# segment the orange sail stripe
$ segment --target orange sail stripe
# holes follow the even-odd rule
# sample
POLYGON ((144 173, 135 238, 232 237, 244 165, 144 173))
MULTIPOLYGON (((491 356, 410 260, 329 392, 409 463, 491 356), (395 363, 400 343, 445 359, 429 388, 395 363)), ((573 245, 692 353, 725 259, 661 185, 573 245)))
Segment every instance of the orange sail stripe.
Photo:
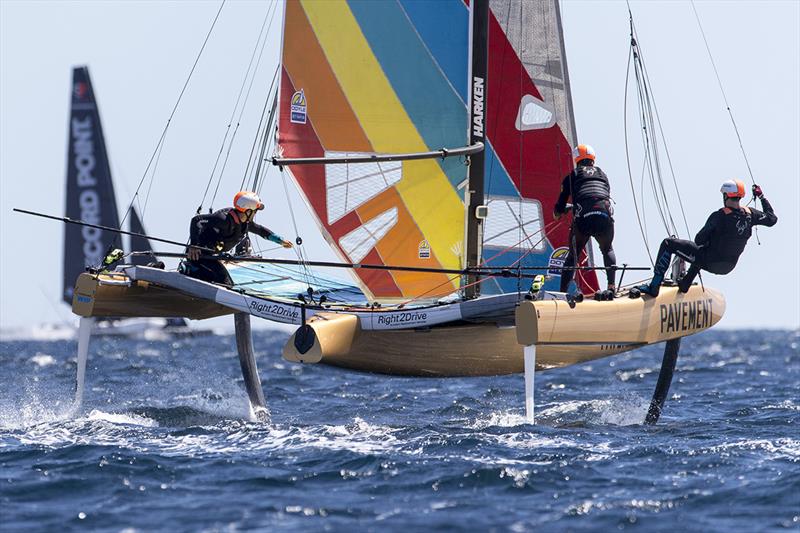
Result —
MULTIPOLYGON (((397 208, 397 222, 377 244, 376 248, 384 264, 441 268, 441 264, 432 251, 429 259, 420 259, 419 254, 419 245, 425 238, 415 223, 395 188, 390 188, 357 209, 360 220, 368 221, 393 207, 397 208)), ((417 272, 392 272, 392 277, 404 295, 423 295, 430 297, 446 295, 456 290, 458 281, 450 282, 448 276, 441 274, 429 274, 422 277, 417 272)))
MULTIPOLYGON (((359 227, 364 222, 355 211, 348 213, 331 226, 320 219, 326 212, 325 169, 320 165, 295 166, 289 170, 297 183, 303 191, 309 203, 321 229, 327 240, 337 242, 342 236, 359 227)), ((314 131, 315 124, 309 119, 307 124, 292 123, 289 119, 289 106, 282 106, 280 111, 283 127, 281 138, 302 139, 303 142, 287 143, 284 155, 288 157, 306 157, 323 155, 324 150, 314 131)), ((375 271, 361 270, 356 273, 373 293, 386 297, 400 297, 402 294, 388 271, 375 271)), ((296 90, 286 72, 282 71, 281 100, 286 102, 296 90)), ((362 259, 363 263, 382 264, 378 251, 372 250, 362 259)), ((342 254, 342 260, 350 261, 342 254)))
POLYGON ((286 29, 284 35, 284 66, 291 75, 292 82, 296 90, 304 90, 309 109, 309 115, 314 117, 314 127, 322 145, 326 150, 357 151, 372 152, 372 146, 364 133, 323 52, 301 5, 298 0, 289 0, 286 5, 286 29))

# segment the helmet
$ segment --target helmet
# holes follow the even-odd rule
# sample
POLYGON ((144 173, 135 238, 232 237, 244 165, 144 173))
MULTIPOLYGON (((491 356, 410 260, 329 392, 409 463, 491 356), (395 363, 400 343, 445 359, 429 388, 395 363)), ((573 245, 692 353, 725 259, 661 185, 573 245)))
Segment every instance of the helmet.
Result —
POLYGON ((234 196, 233 205, 236 210, 242 212, 249 210, 261 210, 265 207, 256 193, 248 191, 240 191, 234 196))
POLYGON ((745 186, 743 182, 739 180, 726 180, 722 185, 720 191, 726 199, 737 199, 745 197, 745 186))
POLYGON ((594 150, 591 146, 583 144, 579 144, 573 151, 572 155, 576 164, 581 160, 588 159, 595 162, 595 154, 594 150))

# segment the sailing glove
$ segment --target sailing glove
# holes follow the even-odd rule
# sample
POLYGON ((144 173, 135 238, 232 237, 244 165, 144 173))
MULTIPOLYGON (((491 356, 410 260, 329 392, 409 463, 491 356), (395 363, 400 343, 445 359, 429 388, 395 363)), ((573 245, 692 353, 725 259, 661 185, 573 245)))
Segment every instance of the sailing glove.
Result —
POLYGON ((763 192, 760 186, 759 186, 755 184, 752 187, 752 192, 754 197, 758 198, 762 198, 763 196, 763 192))

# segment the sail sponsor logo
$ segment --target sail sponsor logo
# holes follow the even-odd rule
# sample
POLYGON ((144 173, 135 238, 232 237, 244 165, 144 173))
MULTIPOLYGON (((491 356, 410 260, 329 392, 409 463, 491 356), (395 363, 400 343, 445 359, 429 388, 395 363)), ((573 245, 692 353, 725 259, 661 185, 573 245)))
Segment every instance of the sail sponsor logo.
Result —
POLYGON ((569 251, 567 247, 559 247, 553 251, 549 259, 547 274, 559 276, 561 275, 563 266, 569 251))
POLYGON ((410 326, 416 324, 424 324, 428 317, 428 313, 424 312, 402 312, 396 313, 377 314, 377 324, 384 326, 394 326, 396 325, 404 327, 410 326))
POLYGON ((472 122, 472 132, 474 136, 483 138, 484 134, 484 107, 485 85, 484 79, 477 76, 473 78, 472 111, 473 111, 472 122))
POLYGON ((290 121, 293 123, 306 124, 307 120, 307 104, 303 89, 301 89, 292 95, 290 103, 290 121))
POLYGON ((299 313, 296 308, 279 304, 260 302, 255 300, 251 300, 249 305, 250 313, 255 315, 264 317, 295 321, 299 318, 299 313))
POLYGON ((712 326, 713 310, 712 306, 713 302, 711 298, 699 300, 679 302, 669 304, 660 304, 660 327, 661 333, 666 333, 683 332, 708 328, 712 326))
MULTIPOLYGON (((101 224, 101 210, 99 194, 96 189, 97 181, 93 174, 96 164, 95 151, 93 137, 93 125, 91 115, 83 119, 73 118, 71 125, 72 130, 74 153, 73 163, 76 170, 76 183, 79 189, 78 201, 81 220, 91 224, 101 224)), ((83 226, 80 231, 84 241, 83 248, 84 264, 88 266, 100 264, 103 258, 104 248, 102 242, 102 230, 83 226)))
POLYGON ((423 240, 419 242, 418 251, 418 255, 419 259, 429 259, 431 256, 431 249, 430 245, 427 240, 423 240))

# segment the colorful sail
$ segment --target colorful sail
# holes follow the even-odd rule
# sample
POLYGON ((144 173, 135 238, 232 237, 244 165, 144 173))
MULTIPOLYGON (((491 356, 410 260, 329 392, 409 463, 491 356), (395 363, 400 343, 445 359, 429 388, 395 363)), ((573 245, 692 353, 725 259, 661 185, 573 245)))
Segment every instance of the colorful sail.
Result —
MULTIPOLYGON (((468 115, 464 98, 468 49, 468 10, 459 0, 427 3, 412 1, 363 2, 287 0, 285 17, 278 139, 282 157, 333 157, 349 154, 397 153, 420 152, 467 145, 468 115)), ((464 162, 455 159, 338 165, 293 166, 290 170, 328 239, 344 261, 450 268, 460 268, 463 254, 464 212, 462 185, 468 175, 464 162)), ((444 295, 458 289, 459 277, 426 273, 357 271, 361 287, 372 298, 401 298, 444 295)))
MULTIPOLYGON (((75 67, 73 73, 66 181, 66 216, 93 224, 119 228, 119 220, 107 154, 98 110, 87 67, 75 67)), ((109 247, 115 239, 115 233, 65 223, 63 279, 63 300, 71 306, 73 287, 78 276, 86 267, 100 265, 109 247)))
MULTIPOLYGON (((281 157, 336 157, 355 154, 422 152, 468 144, 470 53, 470 7, 463 0, 390 0, 375 2, 336 0, 286 0, 279 109, 278 143, 281 157)), ((490 211, 483 228, 483 259, 493 265, 547 266, 567 243, 568 223, 553 224, 551 214, 563 177, 571 170, 574 127, 556 0, 492 0, 489 26, 484 194, 490 211)), ((465 190, 468 168, 463 161, 449 159, 382 163, 293 166, 288 169, 303 193, 324 234, 344 261, 449 268, 462 268, 465 251, 465 190)), ((355 271, 363 291, 371 298, 401 298, 444 295, 458 289, 461 279, 441 274, 355 271)), ((482 283, 481 293, 517 291, 517 280, 489 279, 482 283)), ((585 279, 597 285, 593 274, 585 279)), ((556 278, 548 288, 559 286, 556 278)))
MULTIPOLYGON (((571 149, 577 143, 559 9, 557 0, 490 0, 489 59, 487 110, 487 148, 485 170, 485 200, 490 210, 484 225, 483 258, 489 265, 560 266, 566 256, 569 228, 567 216, 557 223, 552 217, 552 210, 560 190, 561 179, 573 168, 571 149)), ((482 293, 517 291, 520 282, 516 279, 496 278, 483 283, 482 293)), ((584 291, 597 288, 596 274, 589 272, 579 275, 584 291)), ((550 270, 547 289, 558 290, 560 270, 550 270)))

